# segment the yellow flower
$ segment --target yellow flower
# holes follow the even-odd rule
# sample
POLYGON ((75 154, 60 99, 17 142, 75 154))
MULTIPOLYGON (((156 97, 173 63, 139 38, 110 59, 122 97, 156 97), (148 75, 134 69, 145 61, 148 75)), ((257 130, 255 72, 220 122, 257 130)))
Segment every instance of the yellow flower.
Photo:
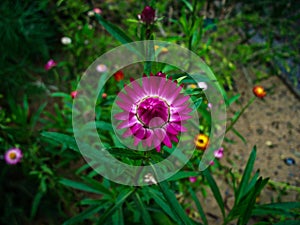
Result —
POLYGON ((154 48, 156 52, 159 48, 160 52, 160 53, 165 54, 163 53, 168 53, 168 49, 165 47, 163 47, 156 45, 155 44, 154 48))
POLYGON ((196 136, 194 140, 195 146, 196 144, 197 149, 204 150, 205 150, 207 146, 209 141, 209 137, 207 135, 203 134, 200 134, 196 136))

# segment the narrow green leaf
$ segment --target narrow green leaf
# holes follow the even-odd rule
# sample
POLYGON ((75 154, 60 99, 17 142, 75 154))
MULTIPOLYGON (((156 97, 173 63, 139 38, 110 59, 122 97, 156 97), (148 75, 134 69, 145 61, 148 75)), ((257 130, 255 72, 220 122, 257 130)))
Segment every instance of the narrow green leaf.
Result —
POLYGON ((122 207, 119 207, 113 215, 112 218, 113 225, 124 225, 124 220, 123 211, 122 207))
POLYGON ((208 169, 207 169, 203 171, 203 175, 204 175, 208 183, 219 206, 222 213, 223 219, 225 216, 225 208, 223 200, 219 189, 214 179, 210 173, 208 169))
POLYGON ((284 221, 283 221, 273 224, 274 225, 299 225, 300 224, 300 220, 286 220, 284 221))
POLYGON ((61 92, 54 92, 56 93, 52 93, 51 96, 52 97, 61 97, 66 98, 71 100, 71 98, 70 94, 68 94, 61 92))
POLYGON ((35 196, 33 201, 31 211, 30 217, 32 220, 35 216, 41 200, 43 196, 45 193, 41 191, 39 191, 35 196))
POLYGON ((249 158, 243 175, 242 178, 240 185, 237 191, 236 202, 238 203, 243 196, 244 196, 245 192, 246 189, 251 175, 256 157, 256 146, 254 146, 249 158))
POLYGON ((76 143, 75 138, 68 135, 63 134, 55 132, 42 132, 41 134, 42 136, 53 140, 61 144, 65 145, 69 148, 78 152, 78 147, 76 143))
POLYGON ((192 224, 191 220, 187 215, 182 207, 176 198, 175 194, 171 191, 170 190, 166 181, 162 181, 164 182, 160 182, 159 185, 166 200, 176 213, 182 222, 182 223, 187 225, 192 224))
POLYGON ((199 172, 195 171, 180 171, 178 172, 174 175, 166 180, 169 181, 176 181, 181 179, 185 179, 191 177, 200 175, 199 174, 199 172))
POLYGON ((30 125, 32 129, 34 129, 38 120, 39 120, 41 114, 45 107, 46 107, 47 103, 48 102, 46 102, 42 104, 35 113, 32 117, 30 121, 30 125))
POLYGON ((95 189, 96 191, 97 189, 100 193, 104 193, 103 194, 112 196, 112 192, 103 185, 103 184, 96 180, 88 177, 84 177, 86 178, 83 178, 85 182, 89 183, 91 187, 95 189))
POLYGON ((104 193, 87 185, 83 183, 74 181, 68 179, 64 179, 64 178, 60 180, 60 183, 66 186, 71 187, 75 189, 88 192, 98 194, 107 194, 105 193, 104 193))
POLYGON ((236 94, 238 95, 235 95, 229 99, 228 100, 228 106, 229 106, 239 99, 241 95, 240 94, 236 94))
POLYGON ((143 202, 140 197, 138 193, 136 191, 135 196, 135 201, 137 205, 137 209, 141 211, 143 221, 145 225, 152 225, 153 223, 151 219, 151 217, 143 202))
POLYGON ((189 193, 190 191, 191 196, 193 199, 195 203, 199 213, 204 224, 204 225, 208 225, 208 222, 204 211, 199 200, 198 199, 198 198, 195 193, 192 189, 193 188, 189 188, 189 193))
POLYGON ((158 192, 154 189, 150 189, 150 187, 148 191, 149 194, 154 200, 161 208, 161 209, 175 221, 178 221, 179 219, 176 214, 174 214, 172 209, 170 207, 166 202, 164 199, 162 199, 161 193, 156 193, 158 192))
POLYGON ((191 3, 186 0, 182 0, 182 1, 190 11, 191 12, 193 12, 193 5, 192 7, 191 3))
POLYGON ((98 15, 95 15, 98 21, 108 32, 109 33, 115 38, 123 44, 126 44, 132 42, 134 41, 129 37, 118 27, 112 24, 105 20, 102 16, 97 14, 98 15))
POLYGON ((242 140, 244 144, 247 144, 247 142, 245 138, 234 128, 232 127, 231 129, 235 135, 236 135, 242 140))
POLYGON ((119 194, 114 204, 110 207, 102 214, 97 222, 98 225, 100 225, 104 224, 104 223, 109 216, 113 215, 115 211, 122 208, 122 205, 125 200, 133 193, 134 189, 125 189, 119 194))
POLYGON ((78 224, 84 220, 88 218, 92 215, 98 212, 102 207, 102 205, 95 205, 97 206, 92 206, 86 210, 74 217, 64 222, 63 225, 67 225, 78 224))

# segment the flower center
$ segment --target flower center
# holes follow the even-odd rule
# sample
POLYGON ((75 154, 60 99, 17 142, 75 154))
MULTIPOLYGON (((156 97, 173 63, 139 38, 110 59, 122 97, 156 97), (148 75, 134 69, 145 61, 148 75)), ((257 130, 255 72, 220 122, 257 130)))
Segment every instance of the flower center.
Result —
POLYGON ((168 121, 170 116, 169 109, 169 105, 163 100, 158 97, 154 96, 150 97, 148 97, 141 100, 137 105, 136 115, 139 121, 146 127, 152 128, 161 127, 165 125, 168 121))
POLYGON ((16 159, 17 155, 15 152, 10 152, 9 154, 9 158, 13 160, 16 159))

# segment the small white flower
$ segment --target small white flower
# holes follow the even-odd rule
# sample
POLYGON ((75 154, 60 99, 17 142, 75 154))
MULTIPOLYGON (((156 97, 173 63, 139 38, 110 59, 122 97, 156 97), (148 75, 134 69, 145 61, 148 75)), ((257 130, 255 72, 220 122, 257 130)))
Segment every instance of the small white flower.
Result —
POLYGON ((154 177, 151 173, 149 173, 145 175, 144 178, 144 182, 148 183, 149 185, 156 184, 157 184, 157 182, 154 177))
POLYGON ((92 11, 88 11, 87 15, 90 17, 94 16, 95 14, 95 12, 91 10, 92 11))
POLYGON ((103 64, 99 64, 98 66, 97 64, 96 70, 101 73, 108 71, 107 70, 107 66, 103 64))
POLYGON ((68 45, 72 43, 72 39, 68 37, 62 37, 61 39, 61 43, 65 45, 68 45))
POLYGON ((206 90, 208 86, 207 85, 205 82, 198 82, 198 87, 204 90, 206 90))

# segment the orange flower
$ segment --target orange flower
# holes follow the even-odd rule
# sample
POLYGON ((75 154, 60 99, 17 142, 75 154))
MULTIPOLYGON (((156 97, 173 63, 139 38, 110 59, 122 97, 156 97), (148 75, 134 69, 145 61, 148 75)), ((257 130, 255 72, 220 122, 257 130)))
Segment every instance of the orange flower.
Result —
POLYGON ((209 137, 207 135, 203 134, 200 134, 196 136, 194 140, 195 146, 196 144, 197 149, 204 150, 205 150, 207 146, 209 141, 209 137))
POLYGON ((256 97, 260 98, 264 98, 266 96, 266 92, 264 88, 262 86, 258 85, 253 87, 253 92, 256 97))
POLYGON ((120 70, 121 71, 117 71, 114 75, 115 80, 118 82, 124 79, 124 73, 120 70))

